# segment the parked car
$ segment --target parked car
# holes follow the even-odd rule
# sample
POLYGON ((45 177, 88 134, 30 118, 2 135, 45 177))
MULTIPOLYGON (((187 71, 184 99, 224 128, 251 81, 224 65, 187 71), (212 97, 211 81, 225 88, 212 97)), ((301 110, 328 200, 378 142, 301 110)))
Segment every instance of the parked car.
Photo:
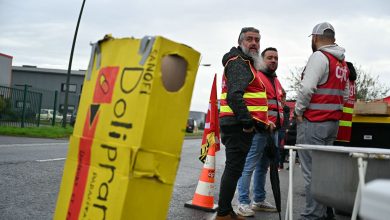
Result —
MULTIPOLYGON (((51 120, 53 119, 54 111, 53 109, 41 109, 40 114, 40 120, 51 120)), ((56 110, 55 121, 59 122, 61 121, 63 117, 62 114, 57 111, 56 110)), ((38 119, 38 114, 37 117, 38 119)))
POLYGON ((74 127, 77 115, 77 111, 75 111, 71 114, 70 118, 70 122, 69 122, 71 126, 73 126, 74 127))
POLYGON ((189 118, 187 121, 186 132, 191 133, 195 132, 193 131, 196 130, 197 126, 196 128, 196 123, 195 119, 189 118))
POLYGON ((68 113, 66 117, 66 121, 69 122, 70 122, 73 112, 72 114, 68 113))

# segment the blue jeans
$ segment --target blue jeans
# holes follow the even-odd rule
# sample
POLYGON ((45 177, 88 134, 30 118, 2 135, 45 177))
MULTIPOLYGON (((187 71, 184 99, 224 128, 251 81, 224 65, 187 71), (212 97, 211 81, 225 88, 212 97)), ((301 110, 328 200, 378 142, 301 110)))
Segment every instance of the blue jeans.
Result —
MULTIPOLYGON (((249 198, 249 192, 252 175, 254 170, 254 188, 253 192, 254 196, 253 200, 256 202, 260 202, 264 201, 266 197, 265 186, 266 175, 268 170, 269 162, 268 157, 264 154, 264 150, 267 142, 267 135, 263 133, 256 133, 253 139, 251 147, 247 156, 243 172, 241 177, 238 182, 238 189, 239 195, 238 199, 240 204, 249 204, 252 202, 249 198)), ((278 132, 275 132, 274 138, 276 147, 278 145, 278 132)))

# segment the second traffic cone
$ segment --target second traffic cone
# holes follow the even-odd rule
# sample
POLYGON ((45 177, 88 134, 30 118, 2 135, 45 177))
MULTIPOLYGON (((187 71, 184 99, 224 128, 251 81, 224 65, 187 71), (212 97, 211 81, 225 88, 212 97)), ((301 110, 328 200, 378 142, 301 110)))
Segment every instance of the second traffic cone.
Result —
MULTIPOLYGON (((187 207, 206 211, 211 212, 215 212, 218 206, 214 202, 214 195, 215 161, 215 144, 212 144, 208 151, 207 157, 202 170, 195 193, 194 194, 193 200, 188 201, 184 206, 187 207)), ((214 133, 210 133, 209 135, 214 135, 214 133)))

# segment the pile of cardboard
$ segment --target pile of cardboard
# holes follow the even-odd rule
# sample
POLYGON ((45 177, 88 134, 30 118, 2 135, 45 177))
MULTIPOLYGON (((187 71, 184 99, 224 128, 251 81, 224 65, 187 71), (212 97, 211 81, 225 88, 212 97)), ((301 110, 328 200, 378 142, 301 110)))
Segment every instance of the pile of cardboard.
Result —
POLYGON ((354 114, 357 115, 371 115, 375 116, 379 115, 384 116, 390 116, 390 107, 387 102, 380 101, 370 102, 361 101, 357 101, 354 106, 354 114))

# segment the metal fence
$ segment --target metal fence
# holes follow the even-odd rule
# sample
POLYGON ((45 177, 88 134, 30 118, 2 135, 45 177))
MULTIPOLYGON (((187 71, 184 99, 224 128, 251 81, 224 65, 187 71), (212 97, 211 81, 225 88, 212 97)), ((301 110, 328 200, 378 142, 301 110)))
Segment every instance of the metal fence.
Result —
MULTIPOLYGON (((46 125, 60 125, 63 119, 63 106, 65 94, 62 92, 37 88, 27 85, 16 85, 21 87, 19 88, 8 87, 0 85, 0 126, 27 127, 46 125)), ((72 113, 77 109, 80 95, 70 93, 69 96, 69 105, 67 117, 66 118, 68 123, 72 113)))
POLYGON ((28 86, 25 84, 24 89, 10 88, 11 87, 0 86, 0 125, 3 126, 29 127, 34 126, 39 126, 39 119, 40 108, 42 100, 42 94, 37 92, 28 91, 28 86))
MULTIPOLYGON (((59 125, 62 121, 64 112, 63 106, 65 94, 64 92, 55 91, 51 90, 47 90, 39 88, 31 87, 29 90, 40 93, 42 94, 42 98, 41 111, 43 114, 40 118, 41 118, 40 123, 44 125, 49 124, 54 126, 55 124, 59 125), (45 113, 50 110, 54 115, 49 116, 49 119, 45 113)), ((74 93, 69 93, 68 100, 68 105, 67 122, 69 122, 71 115, 77 108, 79 102, 80 96, 74 93)))

